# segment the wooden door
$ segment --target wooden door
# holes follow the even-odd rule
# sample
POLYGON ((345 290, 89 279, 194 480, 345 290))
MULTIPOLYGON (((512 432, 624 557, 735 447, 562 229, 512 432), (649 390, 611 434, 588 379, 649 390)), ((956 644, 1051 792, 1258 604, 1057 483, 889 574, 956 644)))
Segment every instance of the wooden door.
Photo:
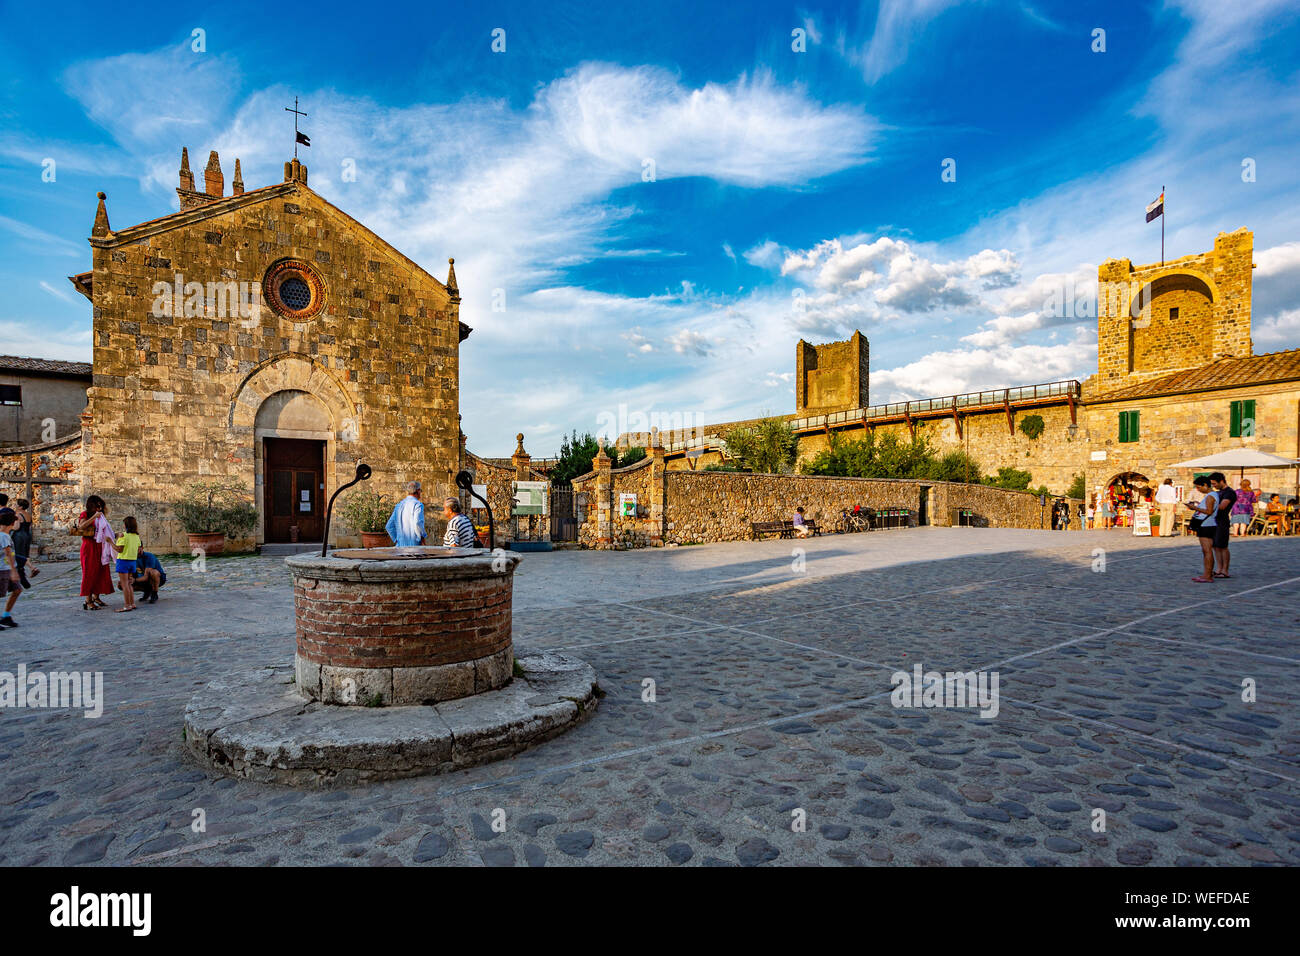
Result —
POLYGON ((264 496, 265 540, 269 542, 287 542, 292 540, 291 528, 297 526, 299 542, 319 542, 323 533, 325 489, 324 482, 324 463, 325 441, 265 438, 264 443, 264 496))

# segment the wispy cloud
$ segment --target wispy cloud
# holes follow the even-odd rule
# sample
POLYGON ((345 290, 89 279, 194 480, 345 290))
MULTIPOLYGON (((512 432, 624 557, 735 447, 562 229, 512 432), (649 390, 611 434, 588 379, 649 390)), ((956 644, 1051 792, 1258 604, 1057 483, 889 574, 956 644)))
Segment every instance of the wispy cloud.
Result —
POLYGON ((44 248, 57 255, 83 257, 86 251, 82 246, 29 224, 0 214, 0 228, 31 242, 40 243, 44 248))

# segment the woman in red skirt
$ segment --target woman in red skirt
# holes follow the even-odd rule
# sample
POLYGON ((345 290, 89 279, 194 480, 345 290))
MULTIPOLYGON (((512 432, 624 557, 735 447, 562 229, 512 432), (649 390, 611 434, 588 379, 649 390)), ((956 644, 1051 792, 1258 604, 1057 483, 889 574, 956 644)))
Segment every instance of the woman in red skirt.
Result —
POLYGON ((93 610, 106 606, 99 596, 113 593, 114 589, 110 565, 103 561, 103 548, 97 534, 97 526, 101 520, 106 523, 103 516, 107 509, 103 499, 96 495, 87 498, 85 508, 73 529, 73 533, 82 536, 80 556, 82 572, 81 595, 83 599, 83 610, 93 610))

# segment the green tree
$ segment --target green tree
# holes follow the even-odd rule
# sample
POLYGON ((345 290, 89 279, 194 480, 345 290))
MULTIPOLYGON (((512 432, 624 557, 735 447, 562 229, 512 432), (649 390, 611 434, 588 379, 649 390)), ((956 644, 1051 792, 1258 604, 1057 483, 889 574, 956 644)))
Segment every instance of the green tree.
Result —
POLYGON ((819 475, 892 479, 925 479, 964 482, 969 477, 973 483, 979 483, 979 465, 959 450, 938 457, 923 433, 907 441, 892 432, 877 438, 874 432, 869 432, 860 439, 844 439, 835 433, 830 436, 829 447, 804 464, 804 473, 819 475))
POLYGON ((952 451, 935 461, 930 473, 926 477, 936 480, 952 482, 977 484, 981 482, 981 469, 978 462, 962 451, 952 451))
POLYGON ((999 467, 997 476, 990 476, 985 479, 985 483, 993 486, 1010 490, 1027 490, 1032 479, 1031 472, 1019 470, 1009 466, 999 467))
POLYGON ((623 468, 642 460, 647 456, 646 448, 638 446, 628 449, 620 455, 616 449, 605 449, 612 460, 611 468, 623 468))
POLYGON ((575 429, 572 435, 563 438, 558 459, 550 474, 550 480, 556 484, 566 484, 574 478, 592 471, 594 460, 600 449, 599 441, 589 432, 579 436, 575 429))
POLYGON ((1086 482, 1084 473, 1076 473, 1065 495, 1071 498, 1084 499, 1086 492, 1086 482))
POLYGON ((790 471, 797 456, 797 437, 786 421, 776 418, 767 418, 750 427, 740 427, 731 429, 722 436, 728 449, 728 457, 753 472, 775 474, 790 471))

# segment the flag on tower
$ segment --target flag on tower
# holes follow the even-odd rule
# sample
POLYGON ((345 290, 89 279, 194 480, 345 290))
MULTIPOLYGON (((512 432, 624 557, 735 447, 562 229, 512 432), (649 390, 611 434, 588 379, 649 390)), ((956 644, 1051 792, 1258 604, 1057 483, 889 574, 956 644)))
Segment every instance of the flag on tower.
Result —
POLYGON ((309 137, 304 132, 296 132, 296 143, 309 147, 311 146, 309 137))
POLYGON ((1162 192, 1158 198, 1146 207, 1146 222, 1151 222, 1156 218, 1162 216, 1164 211, 1164 192, 1162 192))

